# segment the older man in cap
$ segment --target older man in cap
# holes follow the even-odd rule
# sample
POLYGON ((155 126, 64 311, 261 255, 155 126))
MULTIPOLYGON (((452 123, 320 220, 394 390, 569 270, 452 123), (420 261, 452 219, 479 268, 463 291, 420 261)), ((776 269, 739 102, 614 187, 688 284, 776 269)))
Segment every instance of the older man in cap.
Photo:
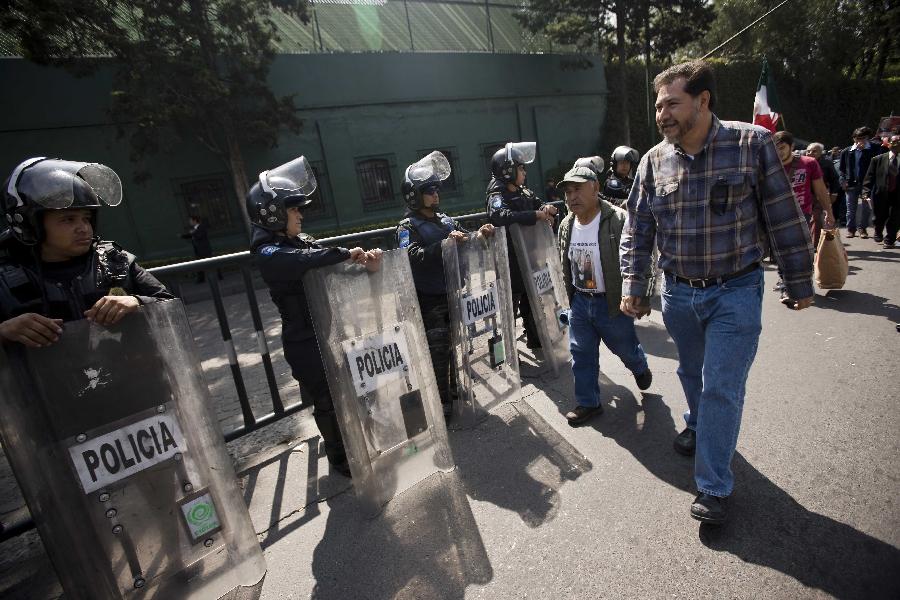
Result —
MULTIPOLYGON (((566 416, 570 425, 575 427, 602 413, 599 383, 599 345, 601 341, 617 356, 634 375, 638 388, 643 391, 651 385, 652 377, 645 354, 638 340, 633 318, 620 312, 622 280, 618 262, 619 244, 626 213, 599 194, 600 187, 596 173, 585 166, 576 166, 569 171, 558 185, 564 191, 569 213, 560 225, 558 233, 560 256, 571 308, 569 319, 570 348, 573 359, 576 405, 566 416)), ((642 315, 650 313, 648 303, 642 315)))

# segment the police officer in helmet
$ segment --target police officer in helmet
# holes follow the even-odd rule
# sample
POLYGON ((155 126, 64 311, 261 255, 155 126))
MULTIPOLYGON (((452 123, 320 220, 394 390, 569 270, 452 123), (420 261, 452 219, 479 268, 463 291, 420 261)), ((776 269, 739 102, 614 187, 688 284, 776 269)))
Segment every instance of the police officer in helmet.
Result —
POLYGON ((17 166, 4 184, 2 203, 6 228, 0 236, 5 254, 0 259, 0 338, 32 347, 47 346, 57 341, 63 332, 63 322, 85 318, 103 326, 114 325, 144 304, 174 298, 164 286, 135 262, 135 257, 111 241, 102 241, 95 235, 99 210, 103 205, 116 206, 122 201, 122 187, 118 175, 105 165, 39 157, 25 160, 17 166))
POLYGON ((322 437, 326 456, 335 470, 349 478, 350 471, 339 426, 309 311, 302 278, 306 271, 347 261, 365 265, 370 271, 380 267, 381 250, 377 249, 367 252, 360 248, 326 248, 317 243, 311 236, 301 233, 303 211, 312 201, 311 197, 317 186, 314 175, 305 157, 301 156, 269 171, 263 171, 248 193, 246 205, 252 225, 250 250, 254 254, 262 277, 270 289, 270 294, 282 317, 282 338, 285 358, 291 368, 293 377, 298 381, 304 403, 313 405, 313 415, 322 437))
MULTIPOLYGON (((451 350, 449 309, 441 246, 443 240, 449 238, 463 243, 469 239, 467 233, 454 219, 438 211, 440 203, 439 190, 442 182, 450 175, 451 169, 446 157, 439 151, 435 151, 406 168, 401 190, 407 209, 397 229, 398 246, 407 250, 424 325, 428 344, 445 418, 449 418, 452 411, 452 399, 450 377, 450 364, 451 350)), ((485 224, 479 230, 479 234, 486 236, 493 235, 493 225, 485 224)))
POLYGON ((623 206, 629 195, 634 179, 634 175, 640 159, 638 151, 628 146, 618 146, 613 151, 610 160, 609 174, 603 188, 603 195, 614 199, 619 206, 623 206))
MULTIPOLYGON (((491 161, 492 178, 486 190, 486 201, 489 222, 495 226, 507 226, 517 223, 523 226, 533 226, 540 220, 552 225, 557 211, 555 206, 543 203, 526 185, 526 164, 533 162, 536 154, 536 142, 509 142, 494 154, 491 161)), ((514 309, 522 316, 526 335, 526 345, 530 348, 537 348, 541 347, 512 240, 511 235, 508 239, 508 249, 510 257, 510 275, 514 309)))

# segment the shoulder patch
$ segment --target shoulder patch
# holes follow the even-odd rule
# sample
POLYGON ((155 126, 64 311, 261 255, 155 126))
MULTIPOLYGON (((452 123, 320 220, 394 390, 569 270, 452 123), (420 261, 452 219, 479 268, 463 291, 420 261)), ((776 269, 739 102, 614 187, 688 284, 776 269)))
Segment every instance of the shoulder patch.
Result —
POLYGON ((410 244, 410 233, 408 229, 403 227, 398 230, 398 238, 399 248, 407 248, 410 244))
POLYGON ((274 245, 266 245, 259 249, 259 254, 266 256, 270 256, 278 251, 278 246, 274 245))
POLYGON ((441 218, 442 223, 447 226, 453 228, 455 228, 455 223, 452 217, 445 215, 441 218))
POLYGON ((498 209, 502 208, 503 202, 503 197, 499 194, 493 194, 490 199, 490 206, 494 209, 498 209))

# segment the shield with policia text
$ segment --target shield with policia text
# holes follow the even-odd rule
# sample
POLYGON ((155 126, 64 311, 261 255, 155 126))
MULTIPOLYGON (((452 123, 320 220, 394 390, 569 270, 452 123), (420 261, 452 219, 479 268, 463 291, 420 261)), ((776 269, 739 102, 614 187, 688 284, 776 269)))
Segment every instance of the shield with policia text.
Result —
POLYGON ((6 342, 0 355, 1 431, 5 450, 67 598, 101 600, 116 598, 218 598, 236 588, 258 585, 266 571, 265 563, 201 374, 182 302, 175 300, 147 305, 110 328, 83 321, 67 322, 57 343, 36 349, 6 342))
POLYGON ((354 487, 369 514, 377 514, 390 499, 436 472, 452 470, 454 466, 447 439, 447 433, 407 254, 404 248, 383 253, 381 268, 371 273, 363 266, 346 263, 310 270, 303 279, 315 328, 353 477, 354 487))
POLYGON ((569 304, 553 231, 548 224, 539 221, 535 226, 511 225, 510 231, 537 330, 545 359, 549 362, 554 374, 558 376, 560 371, 571 359, 568 336, 568 328, 560 317, 569 310, 569 304))
POLYGON ((505 228, 496 228, 493 236, 485 237, 479 234, 469 234, 467 241, 461 242, 448 238, 442 242, 443 261, 450 309, 453 352, 460 392, 454 403, 454 424, 465 427, 483 419, 489 411, 503 402, 519 396, 520 382, 515 333, 505 228))

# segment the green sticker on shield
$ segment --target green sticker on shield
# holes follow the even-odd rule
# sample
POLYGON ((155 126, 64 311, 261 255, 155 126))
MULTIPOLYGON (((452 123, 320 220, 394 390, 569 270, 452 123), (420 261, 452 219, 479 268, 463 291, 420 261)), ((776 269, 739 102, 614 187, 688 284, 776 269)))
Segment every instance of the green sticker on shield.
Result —
POLYGON ((502 365, 505 361, 506 354, 505 349, 505 345, 501 335, 498 335, 488 340, 489 348, 489 358, 491 367, 495 369, 502 365))
POLYGON ((198 542, 202 538, 221 530, 221 524, 211 495, 208 490, 202 490, 183 499, 179 502, 182 515, 193 541, 198 542))

